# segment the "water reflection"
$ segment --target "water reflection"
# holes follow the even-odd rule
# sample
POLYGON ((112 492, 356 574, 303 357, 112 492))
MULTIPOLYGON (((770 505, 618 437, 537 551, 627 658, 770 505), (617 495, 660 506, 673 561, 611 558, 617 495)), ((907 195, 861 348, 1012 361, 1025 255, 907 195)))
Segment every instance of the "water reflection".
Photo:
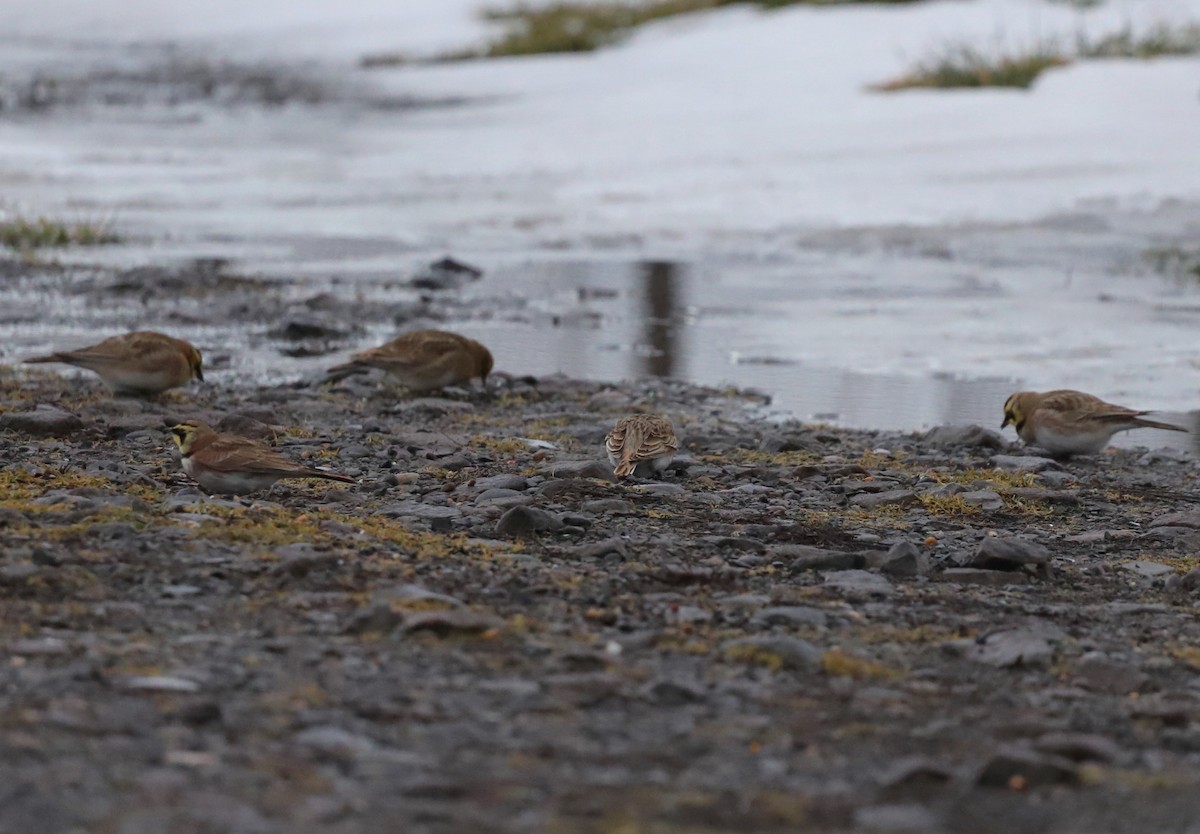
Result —
POLYGON ((640 351, 642 355, 642 374, 654 377, 674 377, 677 369, 676 358, 675 323, 679 319, 676 283, 681 268, 678 263, 667 261, 650 261, 642 264, 644 303, 644 349, 640 351))

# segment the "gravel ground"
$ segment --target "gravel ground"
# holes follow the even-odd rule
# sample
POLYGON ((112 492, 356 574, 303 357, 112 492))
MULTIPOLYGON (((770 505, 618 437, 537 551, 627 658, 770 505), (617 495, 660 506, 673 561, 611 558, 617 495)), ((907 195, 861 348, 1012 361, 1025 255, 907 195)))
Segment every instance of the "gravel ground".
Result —
POLYGON ((0 638, 8 653, 0 672, 0 832, 617 832, 1179 832, 1200 830, 1200 628, 1193 613, 1200 586, 1200 468, 1188 453, 1125 450, 1061 464, 978 427, 943 427, 924 434, 882 434, 763 420, 754 395, 658 381, 605 385, 558 378, 499 378, 491 388, 403 400, 364 377, 329 385, 198 384, 155 401, 112 398, 93 380, 0 367, 0 638), (293 481, 244 500, 204 496, 181 472, 165 427, 191 417, 271 443, 293 458, 355 476, 355 487, 293 481), (685 449, 661 480, 614 483, 601 441, 616 419, 642 409, 672 416, 685 449))

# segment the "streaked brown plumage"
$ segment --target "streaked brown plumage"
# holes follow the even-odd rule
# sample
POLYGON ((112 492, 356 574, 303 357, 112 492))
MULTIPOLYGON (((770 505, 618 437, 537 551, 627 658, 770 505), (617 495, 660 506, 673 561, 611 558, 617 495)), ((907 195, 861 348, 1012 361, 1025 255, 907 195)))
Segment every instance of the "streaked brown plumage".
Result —
POLYGON ((381 346, 355 354, 348 363, 329 369, 328 374, 333 381, 374 367, 383 370, 400 385, 413 391, 425 391, 467 382, 476 376, 485 382, 493 367, 493 356, 481 343, 452 332, 437 330, 422 330, 404 334, 381 346))
POLYGON ((605 448, 610 461, 615 467, 614 472, 617 477, 627 477, 632 474, 644 476, 663 471, 670 463, 679 447, 677 436, 670 420, 664 416, 655 414, 637 414, 619 420, 614 428, 605 438, 605 448))
POLYGON ((1047 392, 1024 391, 1013 394, 1005 401, 1002 428, 1013 424, 1024 443, 1038 446, 1057 456, 1096 453, 1103 449, 1117 432, 1138 428, 1148 428, 1187 432, 1186 428, 1143 418, 1149 411, 1139 411, 1108 403, 1092 395, 1068 389, 1060 389, 1047 392))
POLYGON ((118 393, 151 395, 184 385, 193 377, 203 382, 201 353, 187 341, 152 331, 137 331, 109 338, 89 347, 26 359, 26 363, 44 363, 59 362, 84 368, 95 372, 118 393))
POLYGON ((338 473, 315 469, 298 464, 284 456, 249 439, 235 435, 217 432, 199 421, 188 420, 171 428, 172 439, 180 450, 182 468, 207 491, 225 494, 242 494, 268 488, 281 478, 317 478, 355 484, 354 478, 338 473))

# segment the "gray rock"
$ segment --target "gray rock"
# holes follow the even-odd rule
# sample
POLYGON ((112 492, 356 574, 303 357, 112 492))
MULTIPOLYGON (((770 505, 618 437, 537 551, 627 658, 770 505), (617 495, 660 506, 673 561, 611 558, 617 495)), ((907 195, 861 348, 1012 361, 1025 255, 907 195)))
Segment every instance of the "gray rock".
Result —
POLYGON ((1182 527, 1194 529, 1200 529, 1200 511, 1196 510, 1186 511, 1166 514, 1158 516, 1149 523, 1149 528, 1170 527, 1182 527))
POLYGON ((9 650, 13 655, 34 656, 47 656, 67 654, 70 648, 68 643, 60 638, 50 637, 40 638, 22 638, 15 640, 9 644, 9 650))
POLYGON ((769 547, 766 555, 773 560, 785 562, 793 572, 816 570, 844 570, 862 568, 866 563, 866 557, 862 553, 835 551, 804 545, 788 545, 769 547))
POLYGON ((928 574, 930 566, 928 556, 911 542, 899 542, 891 547, 881 561, 879 568, 882 573, 892 576, 903 576, 908 577, 928 574))
POLYGON ((1051 554, 1043 545, 1029 540, 1013 537, 984 536, 968 566, 988 570, 1018 570, 1027 565, 1044 570, 1051 558, 1051 554))
POLYGON ((860 834, 927 834, 931 831, 941 830, 937 818, 931 810, 919 804, 886 804, 859 808, 854 813, 854 831, 860 834))
POLYGON ((333 726, 317 726, 308 728, 296 734, 294 739, 297 744, 310 749, 322 757, 337 761, 351 761, 373 752, 376 748, 375 743, 367 737, 353 734, 341 728, 333 726))
POLYGON ((118 681, 119 688, 133 692, 178 692, 185 693, 198 691, 200 687, 196 682, 183 678, 160 675, 152 676, 136 676, 124 678, 118 681))
POLYGON ((560 461, 551 465, 545 472, 548 476, 556 478, 593 478, 613 482, 617 480, 612 467, 597 461, 560 461))
POLYGON ((1091 761, 1109 763, 1117 760, 1121 754, 1121 748, 1110 738, 1098 734, 1054 732, 1045 734, 1036 740, 1033 746, 1037 751, 1063 757, 1075 762, 1091 761))
POLYGON ((432 633, 440 637, 445 637, 457 634, 478 634, 495 629, 502 629, 505 622, 497 617, 465 609, 453 609, 436 611, 420 611, 407 614, 404 618, 402 628, 405 633, 425 632, 432 633))
POLYGON ((432 530, 442 532, 452 530, 454 521, 462 517, 462 511, 454 507, 427 504, 416 501, 404 501, 386 506, 380 510, 381 514, 387 517, 398 518, 405 517, 417 519, 427 522, 432 530))
POLYGON ((1123 570, 1137 575, 1145 579, 1159 579, 1175 573, 1174 568, 1169 565, 1146 560, 1133 560, 1128 562, 1121 563, 1119 567, 1123 570))
POLYGON ((779 664, 782 668, 810 672, 817 672, 822 668, 823 652, 810 642, 797 638, 785 636, 763 636, 734 639, 723 643, 721 647, 722 654, 733 659, 739 659, 763 662, 769 665, 779 664))
POLYGON ((39 403, 33 411, 4 413, 0 415, 0 431, 11 431, 38 438, 53 437, 69 437, 84 429, 84 422, 77 416, 54 406, 39 403))
POLYGON ((681 681, 666 679, 650 682, 643 690, 643 695, 646 699, 663 706, 678 706, 703 700, 706 694, 705 689, 700 684, 688 681, 681 681))
MULTIPOLYGON (((644 493, 654 495, 683 495, 686 491, 682 485, 671 483, 650 483, 637 486, 638 490, 644 493)), ((644 477, 639 475, 635 474, 636 477, 644 477)))
POLYGON ((552 532, 563 528, 563 523, 560 518, 544 510, 526 506, 517 506, 510 509, 501 516, 496 528, 496 535, 502 537, 525 536, 533 533, 544 532, 552 532))
POLYGON ((1051 458, 1032 456, 996 455, 991 458, 992 467, 1002 470, 1039 473, 1054 469, 1061 469, 1059 463, 1051 458))
POLYGON ((1182 576, 1180 582, 1179 586, 1181 590, 1194 593, 1198 589, 1200 589, 1200 568, 1195 568, 1182 576))
POLYGON ((495 487, 484 490, 475 497, 475 504, 482 504, 499 499, 509 499, 515 497, 525 498, 523 492, 506 488, 495 487))
POLYGON ((849 503, 853 506, 868 509, 884 506, 910 506, 920 503, 918 496, 914 491, 907 489, 896 489, 873 493, 864 493, 852 496, 849 503))
POLYGON ((806 606, 778 606, 763 609, 754 614, 751 621, 759 624, 768 625, 813 626, 824 628, 827 624, 828 618, 825 612, 817 608, 806 606))
POLYGON ((986 511, 995 511, 1004 508, 1004 502, 1000 495, 994 491, 989 489, 983 490, 968 491, 960 494, 960 498, 965 502, 972 505, 977 506, 986 511))
POLYGON ((978 639, 965 656, 973 661, 1000 668, 1017 667, 1044 667, 1048 665, 1053 655, 1054 646, 1066 637, 1061 630, 1049 623, 1036 621, 1026 625, 993 632, 978 639))
POLYGON ((1115 695, 1124 695, 1141 691, 1149 681, 1149 677, 1134 665, 1114 659, 1101 652, 1088 652, 1076 661, 1072 670, 1073 679, 1077 685, 1091 690, 1104 692, 1115 695))
POLYGON ((474 488, 485 491, 491 489, 503 489, 521 492, 526 490, 529 486, 527 479, 521 476, 513 474, 503 474, 499 475, 489 476, 475 479, 474 488))
POLYGON ((1002 436, 995 431, 976 425, 945 425, 932 428, 923 436, 922 440, 929 444, 942 447, 962 447, 996 449, 1002 448, 1007 444, 1002 436))
POLYGON ((1077 481, 1076 476, 1070 472, 1050 469, 1042 471, 1037 474, 1037 479, 1042 482, 1054 487, 1061 487, 1077 481))
POLYGON ((889 581, 883 576, 863 570, 844 570, 824 574, 825 586, 851 594, 863 594, 871 596, 884 596, 892 594, 894 589, 889 581))
POLYGON ((1028 574, 973 568, 949 568, 931 577, 938 581, 990 586, 998 586, 1014 584, 1028 584, 1030 580, 1028 574))
POLYGON ((930 760, 922 757, 909 757, 898 761, 887 767, 877 778, 886 798, 893 798, 914 796, 919 797, 929 796, 942 789, 954 779, 953 771, 930 760))
POLYGON ((615 514, 629 514, 636 513, 636 508, 632 502, 624 499, 614 498, 585 500, 580 506, 581 512, 597 515, 610 513, 615 514))
POLYGON ((1025 788, 1035 788, 1053 785, 1076 785, 1080 778, 1078 770, 1070 760, 1057 756, 1041 753, 1026 748, 1010 747, 999 751, 990 758, 976 780, 981 786, 1007 788, 1018 786, 1025 788))
POLYGON ((572 551, 573 556, 580 559, 598 559, 613 556, 623 559, 628 558, 628 546, 625 540, 616 537, 582 545, 572 551))

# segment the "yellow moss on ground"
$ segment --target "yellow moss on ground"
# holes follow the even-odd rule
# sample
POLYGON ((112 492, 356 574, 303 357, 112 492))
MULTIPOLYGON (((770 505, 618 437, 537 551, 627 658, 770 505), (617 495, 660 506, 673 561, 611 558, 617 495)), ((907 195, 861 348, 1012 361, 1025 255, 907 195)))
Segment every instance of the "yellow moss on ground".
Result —
POLYGON ((837 648, 825 652, 822 658, 822 667, 826 674, 836 677, 848 677, 858 680, 891 680, 902 676, 903 672, 873 660, 863 658, 848 654, 837 648))

